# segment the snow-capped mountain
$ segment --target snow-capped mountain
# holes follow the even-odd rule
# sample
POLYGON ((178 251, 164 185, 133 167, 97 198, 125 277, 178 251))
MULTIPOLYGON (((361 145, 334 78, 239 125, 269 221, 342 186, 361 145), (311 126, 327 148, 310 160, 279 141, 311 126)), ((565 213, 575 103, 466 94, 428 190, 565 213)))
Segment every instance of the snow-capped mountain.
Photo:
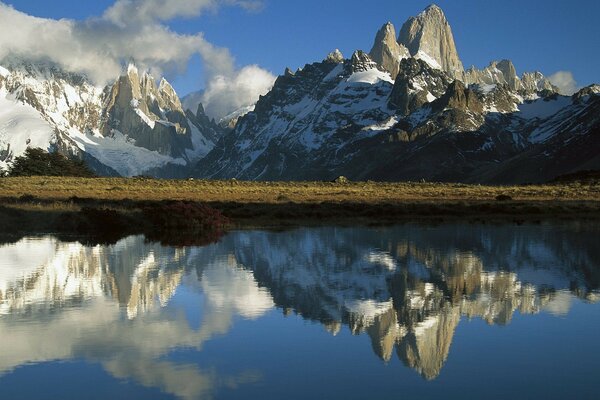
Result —
POLYGON ((204 113, 200 91, 181 100, 165 79, 158 83, 149 75, 131 65, 113 84, 99 88, 82 76, 68 73, 50 65, 37 65, 9 60, 1 60, 0 77, 0 168, 6 169, 12 160, 28 147, 40 147, 78 156, 102 175, 225 178, 272 180, 329 180, 342 175, 354 180, 422 180, 481 182, 537 182, 585 169, 600 169, 600 138, 599 87, 594 84, 569 97, 559 94, 559 89, 539 72, 518 73, 511 60, 492 61, 486 68, 463 68, 449 23, 441 9, 434 4, 402 25, 399 34, 389 21, 377 32, 371 52, 356 51, 347 60, 337 49, 325 59, 279 76, 271 90, 254 105, 246 106, 215 122, 204 113))
POLYGON ((200 111, 196 114, 184 110, 178 96, 168 82, 162 78, 159 84, 148 73, 141 73, 131 64, 125 73, 112 84, 105 87, 95 86, 83 76, 65 72, 51 65, 35 64, 8 60, 0 70, 0 168, 6 168, 15 157, 21 155, 27 147, 38 147, 80 157, 100 174, 129 176, 142 174, 173 175, 207 154, 213 148, 221 130, 200 111))
POLYGON ((411 18, 403 25, 397 39, 395 27, 389 21, 378 31, 370 53, 357 51, 347 60, 337 50, 322 61, 307 65, 295 72, 288 70, 278 78, 271 92, 259 100, 254 110, 239 119, 233 130, 222 137, 212 152, 199 162, 194 174, 204 177, 271 180, 284 179, 329 180, 341 175, 357 180, 415 180, 521 182, 546 181, 558 175, 585 169, 600 169, 599 136, 594 134, 600 123, 597 86, 588 87, 571 97, 560 95, 557 88, 538 71, 519 75, 510 60, 495 61, 482 70, 472 67, 465 71, 460 60, 449 23, 440 7, 430 6, 416 17, 411 18), (526 162, 527 154, 536 154, 536 169, 530 169, 526 162), (548 172, 542 172, 550 164, 553 168, 548 172))

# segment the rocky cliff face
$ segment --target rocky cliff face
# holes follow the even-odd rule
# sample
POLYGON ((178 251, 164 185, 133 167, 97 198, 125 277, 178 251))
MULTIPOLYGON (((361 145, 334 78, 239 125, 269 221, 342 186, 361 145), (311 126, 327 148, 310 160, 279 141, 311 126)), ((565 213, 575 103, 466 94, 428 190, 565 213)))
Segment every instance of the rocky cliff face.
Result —
POLYGON ((437 5, 431 5, 416 17, 411 17, 402 27, 399 35, 398 42, 406 47, 414 57, 420 58, 433 65, 447 72, 452 76, 456 78, 462 77, 464 68, 458 54, 451 28, 442 10, 437 5))
POLYGON ((402 115, 408 115, 428 103, 442 96, 452 81, 452 78, 442 71, 432 68, 424 61, 414 58, 409 58, 401 62, 400 69, 394 84, 389 100, 389 106, 402 115))
POLYGON ((506 85, 512 91, 519 94, 525 98, 536 98, 539 91, 546 91, 552 93, 558 93, 559 90, 546 78, 540 72, 524 73, 520 79, 518 76, 515 67, 510 60, 503 60, 501 61, 494 61, 488 66, 482 70, 472 67, 465 71, 464 78, 465 83, 470 84, 475 84, 481 86, 506 85))
POLYGON ((386 71, 390 73, 392 79, 395 79, 399 71, 400 65, 400 61, 410 57, 410 53, 406 47, 398 43, 396 37, 396 30, 392 23, 388 22, 377 33, 374 44, 369 54, 372 60, 382 67, 386 71))

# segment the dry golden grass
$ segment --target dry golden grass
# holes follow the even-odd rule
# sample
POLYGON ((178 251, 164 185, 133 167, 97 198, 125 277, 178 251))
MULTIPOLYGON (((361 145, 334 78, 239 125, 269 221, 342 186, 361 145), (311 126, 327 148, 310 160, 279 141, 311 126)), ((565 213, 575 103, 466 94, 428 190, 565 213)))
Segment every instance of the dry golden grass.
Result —
POLYGON ((600 201, 600 185, 570 184, 514 186, 489 186, 458 184, 428 183, 391 183, 353 182, 346 184, 319 182, 251 182, 241 181, 169 180, 110 178, 27 177, 29 178, 0 178, 0 198, 11 198, 27 196, 59 201, 75 197, 102 200, 187 200, 213 202, 259 203, 268 204, 287 202, 304 203, 337 202, 349 202, 370 204, 411 202, 484 201, 495 200, 498 195, 506 195, 517 201, 600 201))

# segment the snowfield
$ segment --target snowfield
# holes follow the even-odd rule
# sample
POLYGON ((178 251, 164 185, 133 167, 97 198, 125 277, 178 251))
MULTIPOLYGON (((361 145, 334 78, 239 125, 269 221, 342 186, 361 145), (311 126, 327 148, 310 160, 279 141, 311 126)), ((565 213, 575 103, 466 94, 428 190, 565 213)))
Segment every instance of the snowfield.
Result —
POLYGON ((39 112, 32 107, 15 100, 4 89, 0 89, 0 169, 6 169, 8 165, 7 155, 18 156, 23 154, 28 147, 36 147, 48 149, 56 139, 54 130, 50 124, 42 118, 39 112))

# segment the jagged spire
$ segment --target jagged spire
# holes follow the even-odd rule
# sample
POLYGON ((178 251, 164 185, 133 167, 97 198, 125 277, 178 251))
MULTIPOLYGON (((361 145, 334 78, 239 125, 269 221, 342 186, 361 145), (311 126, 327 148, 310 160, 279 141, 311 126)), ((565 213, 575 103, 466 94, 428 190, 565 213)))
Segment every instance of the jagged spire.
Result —
POLYGON ((464 67, 458 55, 451 28, 442 10, 437 5, 432 4, 416 17, 412 17, 403 25, 399 35, 398 42, 407 47, 411 54, 415 57, 420 58, 437 68, 444 70, 456 78, 462 77, 464 67))
POLYGON ((389 72, 394 79, 397 76, 400 62, 402 59, 410 57, 408 49, 396 41, 396 31, 394 25, 390 22, 386 22, 378 32, 375 39, 374 44, 369 54, 371 58, 381 66, 385 71, 389 72))

